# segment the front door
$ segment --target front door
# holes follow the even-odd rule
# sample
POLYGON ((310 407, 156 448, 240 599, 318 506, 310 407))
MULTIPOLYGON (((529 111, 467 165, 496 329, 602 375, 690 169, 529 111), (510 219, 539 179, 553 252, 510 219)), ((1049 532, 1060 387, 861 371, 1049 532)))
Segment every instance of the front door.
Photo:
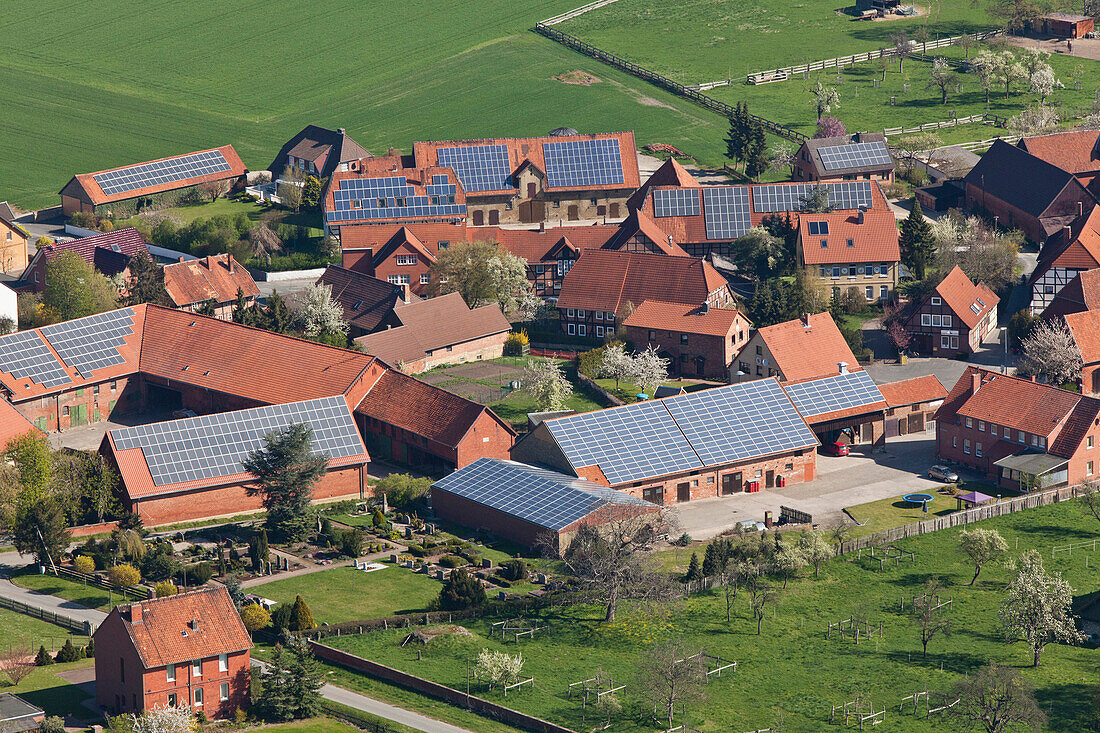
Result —
POLYGON ((612 203, 609 210, 610 214, 610 217, 615 218, 619 217, 619 203, 612 203))
POLYGON ((767 470, 765 478, 765 483, 767 488, 773 488, 775 484, 775 470, 767 470))
POLYGON ((742 480, 742 472, 736 472, 736 473, 724 475, 722 479, 722 492, 724 496, 743 491, 742 480))
POLYGON ((87 405, 81 404, 73 407, 71 411, 71 426, 79 426, 87 423, 87 405))
POLYGON ((695 360, 696 376, 700 378, 704 378, 706 374, 705 367, 705 357, 701 356, 697 356, 695 360))
POLYGON ((690 484, 686 482, 677 485, 677 501, 682 503, 690 501, 690 484))
POLYGON ((568 220, 573 221, 579 220, 579 209, 577 205, 569 205, 567 211, 567 216, 568 220))
POLYGON ((648 487, 643 489, 643 499, 659 506, 664 505, 663 494, 663 486, 658 486, 654 487, 648 487))
POLYGON ((527 187, 527 198, 534 199, 537 195, 537 184, 534 182, 528 182, 527 187))

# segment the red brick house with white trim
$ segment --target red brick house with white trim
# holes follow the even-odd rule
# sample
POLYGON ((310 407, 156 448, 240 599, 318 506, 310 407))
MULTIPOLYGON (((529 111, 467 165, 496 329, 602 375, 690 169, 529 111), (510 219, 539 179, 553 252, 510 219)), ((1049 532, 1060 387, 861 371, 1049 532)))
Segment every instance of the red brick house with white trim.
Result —
POLYGON ((910 348, 918 354, 949 358, 974 352, 997 328, 997 316, 998 296, 983 283, 974 284, 957 265, 930 294, 910 308, 904 326, 913 338, 910 348))

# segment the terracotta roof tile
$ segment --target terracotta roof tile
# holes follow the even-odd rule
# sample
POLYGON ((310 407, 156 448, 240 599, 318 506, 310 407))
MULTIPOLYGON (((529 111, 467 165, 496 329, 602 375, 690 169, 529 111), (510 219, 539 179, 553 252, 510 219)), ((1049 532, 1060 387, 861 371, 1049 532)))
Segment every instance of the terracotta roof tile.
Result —
POLYGON ((246 298, 258 295, 259 289, 248 270, 239 264, 231 254, 227 253, 171 264, 164 266, 165 288, 174 305, 181 307, 210 300, 222 303, 234 300, 239 290, 246 298))
POLYGON ((158 162, 205 152, 220 151, 229 165, 231 170, 213 173, 142 188, 129 190, 109 195, 105 194, 93 177, 99 174, 145 164, 133 163, 113 169, 84 174, 79 174, 73 177, 61 193, 66 194, 73 192, 70 187, 75 183, 93 205, 97 205, 130 199, 161 192, 175 190, 207 182, 236 178, 247 173, 247 169, 231 145, 164 158, 149 162, 158 162))
POLYGON ((861 214, 838 212, 815 214, 801 214, 798 220, 804 262, 811 265, 849 263, 884 262, 896 262, 900 260, 900 253, 896 218, 892 213, 868 211, 861 214), (826 235, 810 234, 810 223, 827 223, 828 231, 826 235), (821 247, 821 241, 827 242, 827 247, 821 247))
POLYGON ((825 312, 809 315, 808 329, 800 318, 760 328, 757 333, 766 345, 772 356, 775 367, 781 372, 786 381, 799 381, 838 374, 838 364, 844 361, 852 372, 858 370, 857 360, 829 313, 825 312))
POLYGON ((605 250, 591 250, 584 252, 564 278, 557 303, 558 308, 575 308, 616 313, 628 302, 636 306, 649 299, 675 300, 700 306, 717 289, 728 288, 728 283, 708 262, 695 258, 605 250))
POLYGON ((137 229, 130 227, 107 233, 60 242, 42 248, 43 257, 49 262, 63 252, 74 252, 90 265, 94 266, 105 274, 112 275, 125 269, 130 258, 142 253, 150 257, 146 244, 137 229), (122 255, 120 259, 109 265, 105 265, 102 256, 103 252, 122 255))
POLYGON ((0 398, 0 451, 6 446, 8 442, 29 432, 42 433, 33 424, 5 399, 0 398))
POLYGON ((669 158, 649 177, 627 201, 628 210, 636 210, 641 208, 644 204, 651 188, 661 186, 681 187, 686 188, 690 187, 695 188, 700 187, 700 183, 673 158, 669 158))
POLYGON ((341 244, 344 251, 370 248, 377 252, 404 229, 416 237, 433 256, 438 256, 438 242, 443 241, 453 243, 466 240, 466 227, 464 222, 459 224, 439 222, 430 223, 384 224, 342 224, 341 229, 341 244))
POLYGON ((1033 155, 1059 168, 1075 174, 1100 171, 1100 151, 1098 138, 1100 134, 1095 130, 1083 130, 1056 133, 1040 136, 1024 137, 1017 145, 1033 155))
POLYGON ((641 303, 625 321, 623 325, 647 329, 663 330, 682 333, 708 335, 725 337, 742 325, 746 327, 751 325, 746 316, 737 309, 709 308, 705 312, 698 306, 652 300, 648 300, 641 303))
POLYGON ((956 266, 936 287, 936 291, 956 316, 972 329, 989 313, 995 310, 1000 299, 983 282, 976 285, 967 277, 960 267, 956 266), (978 311, 973 310, 977 307, 978 311))
POLYGON ((433 298, 396 306, 394 316, 401 323, 399 327, 360 337, 356 340, 364 349, 390 364, 412 360, 408 357, 416 347, 422 352, 416 358, 421 358, 438 349, 459 344, 486 336, 509 331, 511 326, 496 303, 470 310, 459 293, 451 293, 433 298))
MULTIPOLYGON (((344 227, 368 226, 413 220, 446 223, 465 218, 466 195, 453 169, 448 167, 400 168, 400 159, 388 158, 370 158, 363 160, 358 171, 334 171, 323 191, 322 210, 327 223, 340 227, 342 239, 344 227), (393 216, 369 218, 332 219, 329 215, 346 214, 350 211, 336 211, 335 192, 342 189, 342 182, 372 179, 402 178, 413 191, 413 196, 427 196, 426 186, 433 185, 433 177, 437 175, 446 176, 456 189, 454 204, 461 207, 462 214, 414 214, 404 206, 398 208, 391 200, 389 206, 394 207, 393 216)), ((361 207, 350 212, 360 211, 361 207)))
POLYGON ((1043 311, 1042 317, 1047 320, 1060 316, 1065 316, 1069 314, 1100 309, 1100 269, 1093 269, 1080 272, 1065 286, 1058 293, 1047 308, 1043 311))
POLYGON ((117 616, 130 636, 145 668, 150 669, 216 656, 223 653, 234 653, 250 649, 253 645, 226 589, 222 587, 213 587, 181 594, 118 606, 110 614, 117 616))
POLYGON ((1068 230, 1064 227, 1048 239, 1043 246, 1031 278, 1033 284, 1053 267, 1072 269, 1091 269, 1100 267, 1100 205, 1091 208, 1086 216, 1078 218, 1069 226, 1068 230))
POLYGON ((877 385, 889 407, 904 406, 946 399, 947 391, 934 375, 925 375, 920 377, 877 385))
POLYGON ((619 227, 602 225, 553 227, 542 230, 523 230, 488 227, 471 228, 467 230, 468 236, 471 240, 482 241, 495 241, 511 253, 531 263, 556 261, 556 255, 563 247, 577 250, 598 249, 603 246, 619 231, 619 227))
POLYGON ((1085 311, 1065 315, 1065 321, 1080 351, 1084 363, 1089 364, 1100 361, 1100 311, 1085 311))

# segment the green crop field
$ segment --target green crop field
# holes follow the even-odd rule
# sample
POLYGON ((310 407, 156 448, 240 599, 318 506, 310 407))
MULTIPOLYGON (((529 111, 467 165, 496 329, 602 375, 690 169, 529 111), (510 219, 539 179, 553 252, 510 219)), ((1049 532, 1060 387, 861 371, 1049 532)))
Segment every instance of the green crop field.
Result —
POLYGON ((0 48, 0 129, 6 144, 0 163, 0 198, 24 207, 55 205, 57 192, 72 175, 231 142, 250 169, 266 168, 283 142, 308 123, 345 128, 357 141, 378 154, 392 145, 409 153, 414 139, 536 135, 565 124, 586 131, 635 130, 639 144, 662 142, 716 158, 726 123, 719 117, 530 32, 535 21, 574 7, 578 0, 484 0, 476 4, 414 0, 398 3, 281 0, 265 3, 155 0, 137 6, 121 0, 74 4, 65 0, 7 0, 0 22, 4 37, 20 40, 0 48), (580 70, 600 79, 596 84, 569 84, 554 77, 580 70))
MULTIPOLYGON (((967 585, 974 571, 957 548, 959 530, 946 530, 907 540, 902 546, 917 553, 914 562, 879 571, 877 563, 847 557, 828 561, 816 581, 808 571, 781 592, 773 614, 770 610, 758 637, 744 591, 735 600, 733 622, 725 622, 724 601, 719 591, 695 595, 662 613, 650 609, 634 614, 624 611, 615 623, 603 624, 596 609, 584 607, 553 608, 541 612, 540 621, 547 628, 532 641, 505 644, 488 637, 490 619, 468 624, 472 636, 443 636, 417 648, 399 646, 407 632, 399 630, 325 639, 326 643, 458 688, 465 685, 466 662, 484 648, 524 654, 524 676, 534 676, 536 689, 508 695, 506 704, 582 731, 599 724, 591 707, 583 724, 579 700, 565 697, 567 683, 592 677, 599 668, 626 686, 624 714, 612 725, 612 731, 653 731, 639 710, 635 681, 639 661, 652 644, 674 637, 738 663, 737 672, 710 683, 705 703, 689 705, 689 723, 703 731, 739 731, 773 727, 780 718, 784 732, 827 730, 830 707, 860 695, 888 708, 887 729, 897 731, 954 730, 947 722, 897 712, 902 697, 917 691, 948 692, 956 681, 992 660, 1019 668, 1036 687, 1041 708, 1050 715, 1049 731, 1088 730, 1097 680, 1097 650, 1053 644, 1046 648, 1040 667, 1032 670, 1025 645, 1005 643, 995 616, 1011 573, 1001 562, 986 567, 974 588, 967 585), (951 599, 952 635, 933 639, 927 660, 921 660, 919 633, 898 604, 904 596, 908 604, 930 576, 938 575, 949 585, 942 596, 951 599), (855 614, 864 614, 872 624, 883 623, 883 638, 856 642, 825 637, 826 625, 855 614)), ((1008 542, 1010 558, 1028 549, 1039 549, 1049 570, 1062 573, 1080 598, 1100 590, 1095 554, 1080 552, 1051 559, 1051 546, 1099 536, 1100 526, 1069 501, 984 522, 980 526, 998 529, 1008 542)), ((475 683, 474 691, 504 703, 504 697, 475 683)))

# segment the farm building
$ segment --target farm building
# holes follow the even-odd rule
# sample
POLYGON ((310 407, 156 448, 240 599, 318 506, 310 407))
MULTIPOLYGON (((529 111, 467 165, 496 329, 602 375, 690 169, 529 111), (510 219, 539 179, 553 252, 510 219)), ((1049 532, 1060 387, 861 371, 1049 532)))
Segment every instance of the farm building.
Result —
POLYGON ((565 276, 556 304, 562 333, 599 339, 613 332, 633 308, 647 300, 676 300, 694 306, 706 305, 712 308, 722 308, 732 305, 734 297, 726 280, 706 261, 694 258, 615 251, 601 249, 585 251, 565 276))
POLYGON ((840 365, 834 375, 793 382, 784 382, 782 387, 805 421, 823 444, 842 442, 850 444, 868 443, 876 448, 885 442, 885 427, 884 422, 887 402, 866 371, 848 372, 846 365, 840 365))
POLYGON ((370 153, 350 137, 343 128, 332 130, 314 125, 308 125, 284 144, 268 168, 273 181, 278 181, 287 167, 298 170, 304 175, 312 175, 324 180, 337 171, 357 171, 361 159, 372 157, 370 153))
POLYGON ((627 339, 637 349, 653 348, 670 361, 670 371, 677 376, 692 377, 725 381, 734 358, 748 340, 751 323, 743 313, 735 308, 711 308, 705 304, 697 306, 651 300, 645 300, 624 321, 627 339))
POLYGON ((235 181, 246 174, 247 170, 236 152, 230 144, 221 147, 108 170, 74 176, 60 192, 62 211, 67 217, 78 211, 99 214, 132 214, 152 205, 164 207, 179 201, 189 188, 204 184, 222 184, 226 192, 235 181))
POLYGON ((556 297, 559 293, 566 274, 584 251, 607 247, 609 241, 620 229, 615 227, 600 225, 547 227, 543 226, 536 230, 504 229, 495 227, 469 228, 468 233, 472 239, 498 242, 503 249, 527 261, 527 274, 535 295, 548 298, 556 297))
POLYGON ((173 305, 181 310, 197 311, 207 303, 212 303, 215 317, 224 320, 231 320, 233 308, 240 293, 246 306, 251 306, 259 294, 259 289, 247 268, 241 266, 231 254, 225 253, 192 260, 182 260, 164 267, 164 277, 165 289, 173 305))
POLYGON ((468 223, 474 226, 538 222, 619 219, 626 215, 626 201, 640 184, 634 136, 632 131, 584 135, 562 128, 545 137, 414 142, 413 155, 417 167, 449 167, 456 172, 466 193, 468 223))
POLYGON ((1065 322, 1081 355, 1082 363, 1081 373, 1079 379, 1082 392, 1094 396, 1100 394, 1100 311, 1084 311, 1065 315, 1065 322))
POLYGON ((806 213, 799 216, 797 251, 799 262, 809 280, 818 282, 829 288, 835 297, 853 290, 869 302, 885 303, 894 299, 899 273, 901 258, 896 218, 891 212, 861 211, 854 212, 806 213))
POLYGON ((837 182, 841 181, 872 180, 890 184, 894 178, 894 161, 882 133, 859 133, 849 136, 807 139, 797 152, 792 179, 798 181, 837 182))
POLYGON ((578 529, 584 525, 600 526, 609 523, 638 525, 659 517, 660 507, 626 493, 577 477, 508 460, 483 458, 433 483, 431 491, 433 511, 442 519, 476 530, 484 530, 527 547, 536 547, 547 543, 563 554, 578 529))
MULTIPOLYGON (((350 411, 365 443, 378 446, 386 459, 423 469, 453 469, 484 456, 505 457, 515 434, 486 407, 393 371, 375 357, 177 310, 149 305, 141 305, 0 337, 0 394, 41 430, 59 430, 127 415, 158 417, 186 408, 204 420, 223 419, 223 414, 335 398, 350 411)), ((147 464, 109 442, 103 448, 120 459, 127 504, 134 502, 147 521, 172 522, 238 512, 246 501, 237 493, 223 491, 226 485, 240 486, 243 480, 237 475, 204 474, 186 482, 156 483, 147 464), (166 490, 207 491, 186 502, 159 501, 150 506, 145 496, 166 490), (217 497, 216 502, 202 500, 202 496, 217 497)), ((359 497, 361 485, 348 469, 327 491, 359 497)), ((228 452, 211 462, 210 470, 227 468, 228 452)), ((155 430, 170 431, 182 423, 172 421, 155 430)))
POLYGON ((73 252, 99 272, 108 277, 120 275, 124 278, 129 277, 129 261, 136 256, 151 257, 146 244, 137 229, 130 227, 107 233, 55 243, 38 248, 20 279, 34 292, 43 292, 46 286, 46 265, 63 252, 73 252))
POLYGON ((342 264, 344 268, 400 286, 411 296, 426 296, 431 282, 430 267, 437 259, 439 252, 456 242, 465 241, 467 230, 464 221, 454 222, 432 222, 344 227, 341 234, 342 264))
POLYGON ((1082 38, 1088 33, 1094 30, 1094 18, 1090 16, 1060 12, 1046 13, 1029 23, 1033 31, 1046 35, 1050 35, 1071 39, 1082 38))
POLYGON ((1098 467, 1094 446, 1100 433, 1100 400, 1047 385, 970 366, 956 383, 935 415, 938 459, 959 463, 983 472, 989 479, 1006 488, 1027 490, 1032 485, 1048 486, 1079 483, 1096 475, 1098 467))
POLYGON ((744 381, 775 376, 784 381, 797 381, 835 374, 842 363, 855 370, 858 361, 829 313, 823 312, 816 314, 804 314, 802 318, 760 328, 753 334, 737 357, 736 370, 730 381, 744 381))
POLYGON ((96 705, 116 715, 127 713, 139 715, 155 708, 187 706, 211 719, 232 719, 237 712, 248 708, 251 700, 249 689, 251 639, 227 590, 220 586, 116 606, 93 634, 97 652, 95 661, 96 705))
POLYGON ((1100 206, 1091 206, 1086 215, 1080 216, 1049 237, 1044 244, 1030 278, 1032 293, 1030 308, 1033 314, 1042 313, 1077 275, 1100 267, 1100 206))
POLYGON ((1023 138, 1016 144, 1019 148, 1061 169, 1073 174, 1084 186, 1089 186, 1100 173, 1100 132, 1093 130, 1077 130, 1023 138))
POLYGON ((931 292, 919 301, 909 303, 903 325, 912 338, 909 348, 918 354, 947 358, 973 353, 997 330, 997 308, 1000 298, 984 283, 974 284, 957 265, 931 292))
POLYGON ((0 203, 0 273, 13 273, 25 271, 28 262, 28 243, 29 235, 15 220, 15 216, 9 204, 5 201, 0 203))
POLYGON ((879 384, 878 387, 888 406, 885 425, 886 438, 922 432, 934 428, 934 414, 947 396, 947 391, 933 374, 890 383, 879 384))
POLYGON ((1048 320, 1069 315, 1069 314, 1095 310, 1100 310, 1100 269, 1079 271, 1058 293, 1041 314, 1042 318, 1048 320))
POLYGON ((819 441, 775 378, 630 404, 589 413, 543 420, 535 429, 518 440, 511 451, 511 459, 548 468, 620 490, 660 506, 813 480, 816 470, 815 450, 819 441))

